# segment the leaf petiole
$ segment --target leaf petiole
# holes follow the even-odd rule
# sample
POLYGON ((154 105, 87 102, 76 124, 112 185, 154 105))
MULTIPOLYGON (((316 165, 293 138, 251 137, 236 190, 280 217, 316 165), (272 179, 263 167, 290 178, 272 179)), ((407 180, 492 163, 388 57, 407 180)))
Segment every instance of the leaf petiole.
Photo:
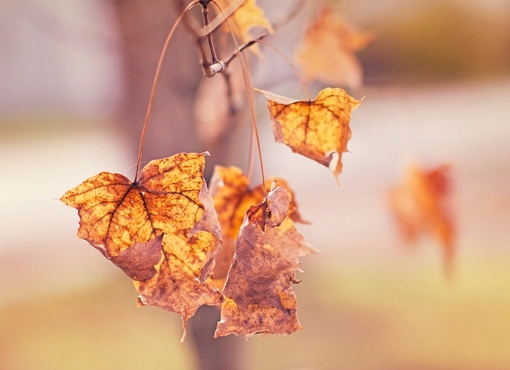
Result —
MULTIPOLYGON (((234 33, 226 15, 216 2, 212 0, 212 2, 218 9, 223 16, 224 20, 228 27, 236 50, 235 53, 239 58, 240 66, 241 66, 247 99, 250 111, 250 115, 252 123, 252 133, 255 139, 257 150, 260 166, 261 175, 262 183, 265 184, 265 177, 262 154, 259 134, 257 125, 253 93, 252 89, 250 89, 251 83, 249 79, 241 53, 240 48, 234 33)), ((249 167, 251 167, 251 144, 250 147, 250 162, 249 167)), ((264 194, 267 195, 267 191, 264 186, 264 194)))
POLYGON ((147 111, 142 130, 138 152, 135 176, 134 183, 136 183, 138 179, 142 156, 144 142, 153 106, 155 95, 155 93, 159 79, 159 77, 166 52, 170 41, 177 27, 184 16, 189 10, 199 3, 199 0, 194 0, 185 8, 174 23, 170 31, 169 32, 162 49, 156 70, 152 87, 148 105, 147 111))

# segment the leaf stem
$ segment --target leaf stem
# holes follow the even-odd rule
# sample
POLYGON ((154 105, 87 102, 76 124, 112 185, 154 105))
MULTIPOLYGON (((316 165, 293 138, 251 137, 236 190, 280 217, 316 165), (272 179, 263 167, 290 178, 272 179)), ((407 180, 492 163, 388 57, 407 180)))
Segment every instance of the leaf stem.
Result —
POLYGON ((137 162, 134 182, 136 183, 138 179, 141 162, 144 143, 146 133, 152 110, 157 86, 164 58, 170 41, 178 25, 184 16, 186 12, 199 3, 199 0, 194 0, 185 8, 174 23, 170 31, 169 32, 162 49, 156 70, 153 83, 148 105, 147 111, 142 130, 138 152, 137 162))
MULTIPOLYGON (((212 32, 207 34, 207 40, 211 57, 211 64, 215 64, 219 61, 214 44, 212 36, 212 32)), ((208 3, 201 3, 202 5, 202 11, 204 22, 204 27, 208 26, 209 24, 208 11, 208 6, 207 8, 208 3)))
MULTIPOLYGON (((247 48, 255 44, 256 40, 261 40, 267 36, 269 34, 265 33, 260 36, 255 40, 252 40, 243 45, 239 48, 239 52, 241 52, 245 50, 247 48)), ((228 66, 234 58, 238 55, 237 51, 236 51, 226 60, 222 63, 224 63, 227 68, 228 66)))
POLYGON ((254 159, 253 160, 254 154, 253 155, 254 150, 255 142, 254 136, 254 132, 253 127, 250 131, 250 142, 248 156, 248 161, 247 172, 246 176, 248 180, 248 183, 250 183, 253 175, 254 159))
MULTIPOLYGON (((250 113, 252 124, 252 131, 255 138, 258 155, 260 166, 262 184, 265 184, 265 177, 262 154, 260 140, 260 136, 258 130, 255 111, 254 98, 252 92, 248 86, 251 86, 240 49, 239 44, 237 40, 230 24, 227 18, 215 0, 210 1, 217 7, 223 16, 226 23, 229 29, 239 60, 242 72, 248 103, 250 109, 250 113)), ((267 196, 267 192, 264 185, 263 187, 265 196, 267 196)), ((250 150, 251 152, 251 145, 250 150)))

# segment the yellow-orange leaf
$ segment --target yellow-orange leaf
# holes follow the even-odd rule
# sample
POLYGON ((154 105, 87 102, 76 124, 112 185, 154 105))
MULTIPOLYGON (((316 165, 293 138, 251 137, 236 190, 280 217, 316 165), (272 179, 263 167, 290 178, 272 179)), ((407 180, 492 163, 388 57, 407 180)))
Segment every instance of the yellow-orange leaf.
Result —
MULTIPOLYGON (((235 239, 238 233, 246 212, 250 206, 260 203, 264 198, 264 191, 261 184, 253 188, 249 188, 249 180, 238 167, 232 166, 228 167, 216 166, 211 180, 210 189, 210 193, 213 199, 218 218, 224 237, 235 239)), ((290 208, 289 217, 296 222, 306 223, 300 216, 294 194, 285 180, 280 178, 270 178, 266 180, 266 190, 269 190, 273 181, 285 188, 290 192, 292 200, 290 204, 290 208)))
POLYGON ((232 239, 236 238, 245 213, 250 206, 260 203, 264 196, 262 188, 249 190, 249 180, 245 177, 240 169, 233 166, 229 167, 215 166, 213 175, 211 179, 210 191, 212 196, 220 225, 224 236, 232 239))
POLYGON ((330 10, 324 9, 319 15, 314 23, 306 30, 304 38, 297 54, 297 60, 303 71, 304 78, 308 80, 314 79, 328 84, 356 88, 362 84, 362 68, 355 53, 374 40, 371 34, 358 32, 344 20, 330 10))
POLYGON ((402 185, 390 189, 390 203, 403 235, 408 241, 413 242, 421 235, 432 234, 438 239, 442 245, 446 275, 451 272, 454 254, 454 222, 449 202, 449 194, 450 180, 447 174, 449 166, 443 165, 433 169, 425 170, 416 166, 410 167, 407 173, 406 180, 402 185))
MULTIPOLYGON (((247 43, 251 38, 249 32, 252 27, 260 27, 266 29, 269 33, 273 33, 273 28, 269 21, 265 18, 264 11, 256 4, 256 0, 246 0, 234 13, 232 17, 228 19, 235 34, 240 38, 243 43, 247 43)), ((218 5, 224 10, 233 0, 217 0, 218 5)))
POLYGON ((293 152, 297 152, 330 168, 337 180, 343 166, 341 161, 342 153, 347 151, 347 143, 351 137, 350 122, 351 111, 359 105, 360 101, 353 98, 340 88, 326 88, 319 93, 314 101, 297 101, 268 92, 259 90, 266 98, 272 122, 273 131, 276 142, 284 143, 291 148, 293 152))
POLYGON ((203 304, 219 304, 222 296, 215 290, 210 278, 221 242, 221 233, 212 201, 203 178, 203 170, 205 163, 205 154, 181 153, 170 157, 149 162, 142 170, 138 181, 132 182, 122 175, 103 172, 88 179, 62 196, 61 201, 77 209, 80 217, 78 236, 86 240, 130 276, 141 293, 140 302, 160 306, 178 313, 186 320, 203 304), (185 293, 180 287, 185 285, 191 293, 185 293), (182 296, 176 297, 176 290, 182 296))
POLYGON ((258 333, 290 334, 301 328, 297 315, 297 301, 290 285, 298 282, 294 276, 298 266, 298 257, 317 252, 304 239, 295 228, 291 219, 283 215, 288 212, 291 198, 290 193, 281 186, 269 192, 263 203, 250 207, 246 214, 237 239, 235 253, 223 292, 225 299, 222 305, 221 320, 218 324, 215 336, 235 335, 244 334, 248 337, 258 333))

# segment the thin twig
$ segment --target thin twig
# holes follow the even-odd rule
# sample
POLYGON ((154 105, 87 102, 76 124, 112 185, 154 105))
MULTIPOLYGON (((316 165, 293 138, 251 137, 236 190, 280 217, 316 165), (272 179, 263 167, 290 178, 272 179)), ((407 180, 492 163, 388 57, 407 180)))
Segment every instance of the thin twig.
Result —
MULTIPOLYGON (((243 45, 239 48, 239 52, 241 52, 253 45, 258 41, 256 40, 261 40, 267 36, 268 36, 268 33, 265 33, 257 38, 257 39, 252 40, 243 45)), ((233 53, 227 60, 223 61, 223 62, 227 68, 228 66, 233 59, 238 55, 237 51, 233 53)))
MULTIPOLYGON (((240 52, 240 48, 236 38, 229 21, 224 13, 217 3, 213 0, 211 2, 218 8, 220 12, 223 16, 226 23, 228 27, 238 55, 240 64, 242 71, 245 87, 245 89, 249 106, 253 132, 256 140, 258 156, 259 158, 261 175, 262 183, 265 184, 265 176, 262 155, 260 140, 256 119, 254 104, 254 99, 252 93, 252 89, 248 88, 251 86, 241 53, 240 52)), ((264 186, 264 194, 266 195, 268 194, 264 186)))
MULTIPOLYGON (((208 33, 206 37, 207 37, 208 44, 211 57, 211 64, 215 64, 219 61, 214 44, 212 37, 212 33, 208 33)), ((207 27, 209 23, 208 15, 208 11, 207 2, 206 4, 202 4, 202 11, 204 22, 204 27, 207 27)))

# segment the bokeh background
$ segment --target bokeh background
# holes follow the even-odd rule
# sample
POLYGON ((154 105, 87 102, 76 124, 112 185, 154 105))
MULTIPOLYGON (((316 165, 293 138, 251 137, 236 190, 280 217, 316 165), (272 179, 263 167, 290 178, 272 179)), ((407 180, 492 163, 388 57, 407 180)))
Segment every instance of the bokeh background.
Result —
MULTIPOLYGON (((257 99, 266 172, 287 178, 297 195, 302 215, 313 224, 299 227, 304 236, 323 253, 303 258, 302 282, 295 287, 299 303, 299 316, 304 329, 286 338, 260 334, 241 344, 245 369, 477 369, 502 370, 510 367, 510 2, 503 0, 405 1, 328 1, 351 23, 376 35, 376 41, 358 54, 365 70, 364 87, 348 91, 356 98, 366 97, 351 119, 352 135, 339 188, 328 170, 273 142, 262 99, 257 99), (401 181, 410 162, 428 166, 450 163, 458 249, 455 274, 448 282, 443 276, 440 245, 432 238, 424 238, 412 247, 401 240, 387 204, 387 189, 401 181)), ((189 340, 181 345, 180 318, 154 307, 137 308, 132 282, 85 242, 75 238, 78 221, 76 211, 58 202, 59 196, 85 179, 103 170, 133 175, 137 142, 159 49, 175 15, 164 1, 7 0, 0 4, 0 365, 1 370, 42 369, 193 369, 196 363, 189 340)), ((181 31, 172 42, 149 133, 145 159, 171 155, 180 150, 209 151, 189 131, 193 114, 176 109, 191 103, 201 74, 190 39, 181 31)), ((255 86, 304 99, 291 70, 279 56, 267 48, 263 62, 256 62, 255 86)), ((318 6, 311 3, 269 40, 290 56, 304 29, 303 23, 318 6)), ((235 164, 245 168, 249 128, 241 124, 236 133, 239 144, 227 153, 235 164)), ((258 1, 275 23, 291 12, 296 2, 258 1)), ((312 96, 322 85, 309 83, 312 96)))

